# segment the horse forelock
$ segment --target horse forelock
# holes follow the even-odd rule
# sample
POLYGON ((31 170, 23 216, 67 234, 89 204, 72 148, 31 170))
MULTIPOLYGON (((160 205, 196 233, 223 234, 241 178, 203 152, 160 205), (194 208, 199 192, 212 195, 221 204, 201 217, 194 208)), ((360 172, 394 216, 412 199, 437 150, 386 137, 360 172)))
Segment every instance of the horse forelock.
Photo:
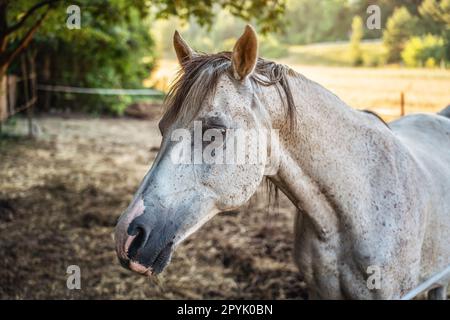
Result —
MULTIPOLYGON (((180 118, 184 121, 188 121, 192 119, 197 115, 205 101, 213 96, 219 79, 222 75, 228 75, 232 80, 231 63, 231 52, 222 52, 215 54, 197 54, 189 60, 185 62, 179 70, 177 76, 172 84, 164 103, 166 110, 159 124, 160 131, 162 131, 180 118)), ((252 82, 260 86, 265 86, 276 85, 279 93, 283 97, 283 101, 287 108, 288 113, 287 115, 292 125, 296 117, 294 116, 295 108, 291 89, 289 85, 288 77, 292 76, 296 77, 300 75, 288 67, 259 57, 254 71, 249 77, 252 82)))

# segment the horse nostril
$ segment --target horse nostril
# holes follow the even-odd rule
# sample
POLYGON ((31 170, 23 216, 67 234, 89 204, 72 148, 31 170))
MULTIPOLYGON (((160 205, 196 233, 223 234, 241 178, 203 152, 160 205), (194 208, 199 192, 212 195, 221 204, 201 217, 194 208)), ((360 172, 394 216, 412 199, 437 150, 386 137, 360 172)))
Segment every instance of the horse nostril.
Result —
POLYGON ((127 228, 127 238, 125 242, 125 250, 127 258, 133 261, 138 261, 141 255, 143 254, 142 249, 146 246, 148 242, 150 237, 153 233, 154 228, 157 226, 153 215, 142 214, 130 222, 127 228))
POLYGON ((128 249, 128 258, 132 259, 136 257, 138 254, 139 249, 140 249, 145 246, 147 240, 149 236, 149 232, 145 228, 141 226, 138 226, 134 228, 133 236, 134 234, 135 236, 128 249))

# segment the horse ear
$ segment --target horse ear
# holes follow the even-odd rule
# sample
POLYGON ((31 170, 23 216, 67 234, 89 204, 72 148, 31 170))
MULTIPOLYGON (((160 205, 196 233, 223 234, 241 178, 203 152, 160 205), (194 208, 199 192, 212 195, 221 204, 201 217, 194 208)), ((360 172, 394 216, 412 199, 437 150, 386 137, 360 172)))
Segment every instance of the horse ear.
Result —
POLYGON ((175 31, 173 38, 173 43, 174 47, 178 60, 180 64, 181 65, 192 58, 194 53, 194 52, 185 41, 181 36, 178 31, 175 31))
POLYGON ((232 56, 232 63, 233 73, 234 77, 238 80, 242 80, 250 74, 252 73, 256 65, 258 57, 258 42, 256 33, 253 28, 249 25, 247 25, 244 32, 238 40, 235 45, 233 49, 232 56))

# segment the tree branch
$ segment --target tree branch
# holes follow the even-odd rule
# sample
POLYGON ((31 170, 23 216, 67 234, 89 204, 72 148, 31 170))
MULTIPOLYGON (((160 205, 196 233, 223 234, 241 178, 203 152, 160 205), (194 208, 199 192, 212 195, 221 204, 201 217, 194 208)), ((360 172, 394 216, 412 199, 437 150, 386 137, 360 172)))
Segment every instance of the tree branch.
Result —
POLYGON ((13 60, 28 46, 31 41, 33 37, 33 36, 42 23, 43 21, 46 17, 49 11, 49 7, 44 13, 35 23, 31 28, 19 42, 19 43, 15 49, 8 53, 4 53, 3 57, 0 58, 0 66, 7 66, 12 63, 13 60))
POLYGON ((51 5, 52 4, 61 1, 59 0, 47 0, 36 4, 28 10, 20 20, 15 24, 7 28, 2 36, 6 36, 16 31, 21 27, 22 27, 28 18, 33 15, 34 12, 43 7, 47 5, 51 5))

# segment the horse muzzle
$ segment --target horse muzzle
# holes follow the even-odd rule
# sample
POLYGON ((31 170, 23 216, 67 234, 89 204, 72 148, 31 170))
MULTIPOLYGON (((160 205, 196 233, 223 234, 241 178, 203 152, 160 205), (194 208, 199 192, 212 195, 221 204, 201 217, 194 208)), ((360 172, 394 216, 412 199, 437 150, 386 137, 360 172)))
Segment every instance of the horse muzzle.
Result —
POLYGON ((167 219, 168 214, 157 214, 145 206, 143 201, 140 199, 133 203, 131 207, 122 215, 116 227, 115 237, 116 245, 116 251, 121 265, 128 269, 140 274, 149 276, 155 274, 159 274, 170 262, 174 246, 173 240, 176 229, 173 223, 167 219))

